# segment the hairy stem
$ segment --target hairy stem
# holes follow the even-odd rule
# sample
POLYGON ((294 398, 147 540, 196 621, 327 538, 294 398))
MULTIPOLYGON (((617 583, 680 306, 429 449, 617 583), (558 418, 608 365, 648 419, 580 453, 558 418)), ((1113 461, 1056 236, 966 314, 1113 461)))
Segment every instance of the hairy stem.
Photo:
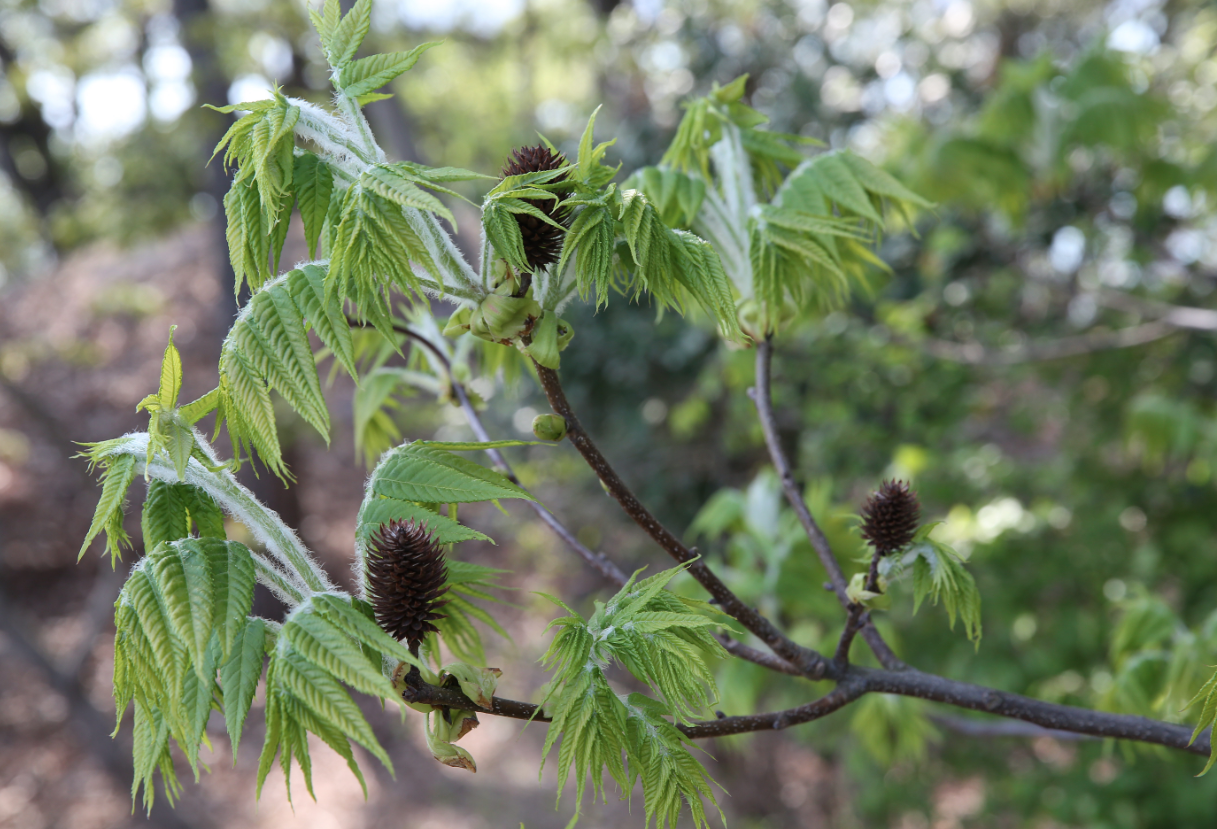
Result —
POLYGON ((738 620, 783 659, 811 678, 832 678, 832 664, 816 651, 800 646, 781 633, 769 620, 743 602, 709 568, 696 552, 687 547, 645 508, 604 457, 584 429, 566 397, 557 372, 534 362, 539 379, 554 412, 566 419, 567 436, 626 514, 673 558, 680 563, 691 563, 688 571, 714 598, 722 610, 738 620))
MULTIPOLYGON (((841 567, 835 556, 827 539, 811 514, 796 483, 791 466, 780 444, 771 398, 771 374, 772 340, 770 336, 757 343, 756 362, 756 385, 751 394, 757 409, 769 453, 782 484, 787 499, 798 518, 822 565, 828 574, 832 588, 843 608, 850 610, 852 604, 847 595, 847 583, 841 567)), ((904 666, 884 640, 873 624, 868 621, 861 629, 862 635, 881 664, 890 670, 898 670, 904 666)))
MULTIPOLYGON (((292 587, 299 592, 326 592, 336 589, 326 573, 312 558, 311 554, 291 529, 271 510, 264 505, 226 469, 215 472, 208 470, 194 457, 187 462, 185 482, 204 490, 219 506, 247 527, 282 568, 300 581, 292 587)), ((127 443, 112 450, 110 454, 131 454, 136 457, 137 469, 142 469, 146 458, 148 435, 141 433, 128 436, 127 443)), ((162 454, 158 452, 147 465, 147 475, 172 484, 179 483, 176 470, 162 454)), ((215 458, 210 446, 196 429, 195 435, 196 443, 209 458, 215 458)))

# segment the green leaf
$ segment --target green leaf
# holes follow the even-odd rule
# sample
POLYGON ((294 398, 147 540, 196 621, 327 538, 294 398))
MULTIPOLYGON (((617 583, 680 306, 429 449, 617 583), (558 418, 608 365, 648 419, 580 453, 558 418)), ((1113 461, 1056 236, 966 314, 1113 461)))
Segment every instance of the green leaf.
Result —
POLYGON ((369 488, 374 494, 399 500, 427 503, 462 503, 509 498, 536 499, 498 473, 445 451, 424 445, 411 444, 396 449, 386 455, 373 473, 369 488))
POLYGON ((440 43, 436 41, 422 44, 407 52, 397 52, 376 55, 356 61, 345 66, 339 74, 339 86, 345 94, 354 97, 362 96, 383 86, 413 67, 419 58, 424 52, 440 43))
POLYGON ((242 445, 256 450, 267 467, 282 477, 285 473, 275 425, 274 412, 266 382, 238 348, 226 348, 221 351, 220 370, 220 387, 222 398, 222 415, 227 421, 229 433, 238 457, 242 445))
POLYGON ((391 164, 383 164, 371 167, 362 174, 361 180, 365 188, 401 206, 428 211, 454 222, 451 212, 434 196, 422 190, 391 164))
POLYGON ((121 556, 120 546, 130 547, 130 541, 122 526, 127 491, 134 477, 136 460, 134 456, 125 454, 105 460, 102 492, 91 523, 78 555, 78 560, 82 558, 92 541, 104 529, 107 535, 106 547, 110 554, 113 567, 121 556))
POLYGON ((220 390, 216 388, 194 401, 179 408, 178 413, 185 422, 192 425, 205 416, 218 408, 220 400, 220 390))
POLYGON ((980 595, 974 579, 964 565, 963 561, 953 549, 928 537, 913 543, 903 555, 903 565, 913 565, 914 613, 927 596, 936 606, 941 598, 948 615, 952 631, 957 617, 962 620, 967 637, 979 647, 981 635, 981 606, 980 595))
POLYGON ((268 98, 259 100, 221 106, 217 106, 207 103, 203 104, 204 107, 220 113, 229 114, 239 111, 256 112, 260 112, 273 108, 279 104, 272 98, 268 98))
POLYGON ((444 167, 432 168, 415 162, 405 161, 399 161, 394 165, 402 172, 408 171, 416 180, 432 183, 477 180, 498 180, 496 177, 478 173, 466 169, 453 167, 444 167))
POLYGON ((251 618, 238 627, 238 635, 228 658, 220 667, 220 679, 223 690, 226 725, 232 747, 234 766, 245 719, 250 709, 263 668, 266 639, 265 623, 262 619, 251 618))
POLYGON ((186 485, 174 485, 155 479, 149 482, 142 513, 141 526, 145 550, 149 553, 161 543, 184 538, 189 534, 189 515, 179 496, 179 492, 186 485))
POLYGON ((430 447, 447 451, 474 451, 515 447, 521 446, 552 445, 543 441, 511 439, 487 441, 482 442, 476 441, 453 442, 422 440, 415 441, 410 445, 421 447, 430 447))
POLYGON ((327 164, 314 154, 306 152, 295 158, 294 163, 293 182, 310 257, 316 257, 318 241, 321 237, 333 192, 333 173, 327 164))
POLYGON ((165 436, 165 445, 178 477, 179 481, 184 481, 188 462, 195 450, 196 445, 194 433, 192 427, 175 414, 172 418, 162 419, 165 436))
POLYGON ((307 265, 287 275, 287 285, 292 297, 311 328, 353 378, 357 376, 354 361, 354 351, 350 325, 336 295, 327 296, 325 289, 325 271, 317 265, 307 265))
POLYGON ((262 205, 262 197, 256 178, 242 170, 235 179, 224 199, 224 207, 227 220, 226 236, 231 263, 235 276, 234 293, 239 294, 242 283, 247 283, 252 291, 260 287, 268 275, 270 242, 270 224, 262 205))
POLYGON ((329 49, 332 37, 339 24, 341 12, 339 0, 325 0, 321 14, 309 8, 309 16, 318 34, 323 48, 329 49))
POLYGON ((173 343, 173 334, 177 326, 175 325, 170 328, 169 340, 163 356, 160 378, 157 396, 162 410, 171 410, 176 407, 178 395, 180 391, 182 380, 182 365, 180 355, 173 343))
POLYGON ((589 205, 577 214, 565 236, 560 259, 556 269, 556 273, 565 273, 571 257, 575 256, 577 285, 581 296, 585 297, 594 289, 598 307, 607 303, 615 246, 615 223, 611 210, 605 205, 589 205))
POLYGON ((187 540, 162 547, 149 556, 151 572, 165 603, 166 613, 174 636, 184 644, 196 669, 202 671, 206 663, 206 650, 214 628, 216 609, 216 599, 210 563, 206 553, 187 540))
POLYGON ((366 544, 371 535, 377 531, 381 525, 394 520, 403 521, 415 520, 425 525, 430 533, 434 534, 438 543, 448 544, 471 540, 494 541, 487 536, 416 503, 390 498, 375 498, 364 503, 357 520, 357 538, 366 544))
MULTIPOLYGON (((351 61, 368 32, 370 27, 371 7, 371 0, 357 0, 350 12, 345 15, 334 29, 328 44, 326 45, 329 62, 335 68, 341 70, 351 61)), ((328 0, 325 17, 329 18, 328 0)))
MULTIPOLYGON (((1195 728, 1189 741, 1189 746, 1207 728, 1214 725, 1217 720, 1217 673, 1215 673, 1197 693, 1193 699, 1185 706, 1189 708, 1197 703, 1202 702, 1200 714, 1195 728)), ((1209 759, 1205 766, 1198 776, 1203 776, 1211 769, 1217 759, 1217 750, 1211 749, 1209 759)))
POLYGON ((207 493, 198 487, 177 484, 179 501, 186 509, 190 519, 194 521, 199 536, 226 539, 223 511, 207 493))

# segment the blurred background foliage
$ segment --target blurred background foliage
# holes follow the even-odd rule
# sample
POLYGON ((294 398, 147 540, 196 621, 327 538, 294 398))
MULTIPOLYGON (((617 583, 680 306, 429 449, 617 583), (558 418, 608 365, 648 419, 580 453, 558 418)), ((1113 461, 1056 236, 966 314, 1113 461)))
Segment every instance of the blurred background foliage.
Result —
MULTIPOLYGON (((805 321, 779 339, 774 369, 779 425, 815 512, 843 557, 861 553, 850 515, 885 475, 914 479, 927 517, 965 555, 982 591, 986 635, 978 651, 931 606, 914 615, 903 584, 882 624, 906 660, 929 671, 1061 702, 1175 719, 1217 657, 1217 419, 1217 311, 1210 310, 1217 274, 1217 14, 1206 2, 795 0, 378 0, 368 49, 384 51, 445 39, 367 111, 382 142, 397 157, 496 173, 510 148, 542 134, 568 150, 599 103, 598 134, 628 171, 658 160, 679 119, 681 99, 748 72, 748 100, 779 129, 854 149, 937 203, 914 227, 884 239, 880 253, 894 271, 844 311, 805 321)), ((229 120, 199 105, 259 98, 273 82, 298 97, 324 101, 329 83, 301 0, 3 0, 0 4, 0 304, 33 289, 89 242, 138 245, 194 223, 219 247, 225 172, 204 163, 229 120)), ((914 701, 869 696, 848 713, 777 736, 736 740, 715 747, 735 826, 945 826, 1212 827, 1217 775, 1195 780, 1195 757, 1119 750, 1099 742, 959 736, 960 716, 914 701), (793 755, 799 760, 758 781, 747 772, 793 755)), ((577 333, 562 369, 577 410, 647 503, 722 565, 732 585, 806 644, 830 650, 843 621, 772 474, 746 390, 753 382, 752 353, 723 346, 709 327, 618 301, 569 313, 577 333)), ((606 506, 593 479, 564 451, 528 456, 520 474, 572 513, 581 538, 632 566, 659 560, 606 506)), ((741 662, 723 665, 723 709, 732 714, 802 703, 816 690, 741 662)), ((371 419, 357 404, 354 426, 386 437, 466 437, 455 411, 438 414, 425 394, 371 419)), ((511 386, 476 380, 494 435, 524 433, 545 402, 526 379, 511 386)), ((0 378, 12 398, 38 392, 40 362, 73 358, 0 331, 0 378)), ((516 520, 505 554, 522 585, 563 552, 538 542, 539 527, 516 520)), ((0 435, 0 505, 29 456, 20 418, 10 412, 0 435)), ((231 277, 216 267, 213 316, 231 318, 231 277)), ((453 202, 465 249, 476 249, 476 212, 453 202)), ((138 317, 144 294, 109 291, 104 301, 138 317)), ((16 580, 24 564, 6 555, 3 580, 16 580)), ((528 825, 550 825, 560 817, 541 810, 528 825)), ((23 598, 30 614, 41 613, 37 592, 23 598)), ((363 464, 345 439, 343 464, 363 464)), ((303 493, 317 471, 297 468, 303 493)), ((580 577, 585 598, 598 586, 580 577)))

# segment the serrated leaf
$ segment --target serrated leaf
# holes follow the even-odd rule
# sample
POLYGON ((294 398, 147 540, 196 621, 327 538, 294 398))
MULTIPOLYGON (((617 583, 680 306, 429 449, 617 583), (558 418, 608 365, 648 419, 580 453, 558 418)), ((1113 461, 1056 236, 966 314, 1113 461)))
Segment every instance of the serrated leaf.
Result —
POLYGON ((310 661, 297 651, 280 646, 272 656, 272 663, 275 667, 274 679, 281 689, 310 708, 317 717, 333 725, 362 745, 392 771, 392 762, 375 736, 359 708, 339 683, 328 671, 310 661))
POLYGON ((163 356, 157 395, 162 409, 169 410, 175 408, 182 381, 182 366, 180 354, 173 343, 173 335, 177 325, 170 326, 169 340, 163 356))
POLYGON ((374 473, 369 486, 374 494, 403 501, 412 501, 426 503, 464 503, 509 498, 536 499, 498 473, 473 462, 436 448, 411 444, 394 450, 384 458, 374 473))
POLYGON ((336 295, 327 296, 325 288, 325 271, 317 265, 308 265, 288 275, 287 284, 293 298, 310 326, 317 334, 324 345, 332 351, 338 361, 354 379, 357 375, 354 362, 354 351, 350 326, 336 295))
POLYGON ((393 165, 384 164, 371 167, 363 173, 361 179, 365 188, 401 206, 428 211, 447 218, 451 222, 455 221, 452 214, 436 197, 422 190, 395 169, 393 165))
POLYGON ((285 473, 275 425, 274 412, 266 383, 256 372, 238 349, 226 349, 222 351, 220 365, 223 412, 235 448, 244 443, 257 451, 268 468, 281 476, 285 473))
POLYGON ((184 486, 170 484, 154 478, 149 484, 142 511, 141 524, 143 540, 146 552, 150 552, 160 544, 186 537, 189 533, 189 517, 185 506, 179 496, 180 490, 184 486))
POLYGON ((353 62, 344 67, 339 76, 339 85, 346 94, 353 97, 361 96, 380 88, 413 67, 419 58, 424 52, 440 43, 439 40, 422 44, 407 52, 396 52, 376 55, 353 62))
POLYGON ((224 694, 224 710, 227 729, 232 747, 234 766, 237 759, 237 753, 244 722, 250 709, 263 668, 266 636, 265 625, 262 619, 252 618, 240 625, 229 657, 220 667, 220 679, 224 694))
POLYGON ((165 433, 165 447, 174 466, 179 481, 184 481, 188 462, 195 449, 195 436, 192 428, 178 417, 175 412, 173 417, 168 419, 163 428, 165 433))
MULTIPOLYGON (((1194 730, 1189 740, 1190 746, 1204 730, 1217 722, 1217 673, 1215 673, 1201 688, 1192 700, 1185 707, 1189 708, 1199 702, 1203 704, 1194 730)), ((1217 749, 1211 748, 1209 760, 1198 776, 1203 776, 1212 768, 1217 758, 1217 749)))
POLYGON ((369 501, 361 508, 357 522, 357 538, 366 544, 371 535, 383 524, 393 520, 404 521, 414 520, 423 523, 441 545, 473 540, 494 542, 489 537, 416 503, 390 498, 376 498, 369 501))
POLYGON ((200 536, 222 539, 226 538, 223 512, 211 497, 200 488, 188 485, 177 485, 179 502, 185 507, 200 536))
POLYGON ((192 425, 218 407, 220 398, 220 393, 217 387, 194 401, 179 408, 178 412, 185 422, 192 425))
POLYGON ((206 649, 214 628, 215 597, 210 560, 201 549, 187 540, 159 548, 149 558, 151 572, 165 604, 166 613, 174 636, 184 644, 197 671, 202 671, 206 662, 206 649))
POLYGON ((102 492, 91 523, 78 555, 78 560, 82 558, 91 543, 104 528, 107 532, 107 550, 111 553, 112 567, 120 557, 120 545, 130 546, 125 532, 121 532, 127 490, 134 478, 135 470, 135 457, 130 455, 120 455, 107 460, 107 465, 104 472, 102 492), (121 534, 114 532, 116 528, 121 534))
MULTIPOLYGON (((370 26, 371 0, 357 0, 350 12, 345 15, 334 29, 330 41, 326 46, 330 63, 335 68, 341 70, 351 61, 368 32, 370 26)), ((329 17, 327 5, 327 18, 329 17)))
POLYGON ((903 563, 913 565, 914 613, 927 596, 936 606, 941 600, 948 614, 951 630, 957 617, 962 619, 966 636, 978 646, 982 634, 980 594, 973 577, 967 570, 958 554, 948 546, 927 537, 922 541, 913 543, 903 555, 903 563))
POLYGON ((220 113, 229 114, 239 111, 258 112, 270 109, 277 106, 277 102, 272 98, 262 99, 221 106, 217 106, 205 103, 204 107, 220 113))
POLYGON ((333 192, 333 173, 327 164, 314 154, 306 152, 295 158, 293 175, 294 189, 304 229, 305 237, 310 257, 316 257, 318 241, 321 237, 333 192))
POLYGON ((392 698, 395 694, 392 684, 382 673, 379 666, 372 666, 357 643, 324 616, 309 612, 306 608, 294 614, 283 626, 279 636, 310 662, 316 664, 344 683, 364 693, 381 698, 392 698))

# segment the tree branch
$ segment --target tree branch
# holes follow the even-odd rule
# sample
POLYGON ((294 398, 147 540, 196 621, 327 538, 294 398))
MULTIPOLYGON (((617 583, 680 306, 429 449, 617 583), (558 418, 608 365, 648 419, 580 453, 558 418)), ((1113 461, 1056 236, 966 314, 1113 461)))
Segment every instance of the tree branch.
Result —
MULTIPOLYGON (((944 678, 911 669, 895 671, 850 667, 835 689, 819 699, 791 709, 745 716, 723 717, 717 720, 676 726, 693 740, 759 731, 780 730, 827 716, 868 693, 892 693, 989 713, 1030 724, 986 724, 950 717, 934 719, 942 726, 973 736, 1057 737, 1062 739, 1111 738, 1155 744, 1202 756, 1210 754, 1210 735, 1201 735, 1189 746, 1192 729, 1185 725, 1162 722, 1138 716, 1101 712, 1056 704, 944 678)), ((414 676, 402 695, 407 702, 443 706, 518 719, 547 721, 534 704, 494 697, 490 708, 479 706, 458 690, 433 686, 414 676)))
POLYGON ((909 668, 901 671, 877 671, 853 666, 847 675, 863 677, 866 691, 895 694, 923 699, 1027 722, 1051 730, 1156 744, 1204 756, 1210 753, 1210 736, 1201 734, 1192 745, 1188 744, 1193 729, 1185 725, 1162 722, 1139 716, 1109 713, 1051 703, 968 683, 955 681, 909 668))
MULTIPOLYGON (((755 369, 756 387, 749 392, 755 404, 771 459, 779 476, 787 499, 798 518, 813 548, 829 576, 832 589, 842 606, 853 615, 852 605, 846 593, 847 583, 841 567, 835 556, 827 539, 811 514, 796 483, 791 466, 781 446, 772 404, 771 381, 772 337, 767 337, 757 344, 755 369)), ((890 670, 899 670, 905 665, 894 653, 868 618, 861 628, 863 636, 881 664, 890 670)), ((845 643, 847 654, 849 641, 845 643)))
POLYGON ((626 514, 679 563, 690 563, 689 572, 714 598, 722 610, 737 620, 764 642, 782 659, 798 668, 804 675, 814 679, 835 678, 833 664, 817 652, 794 643, 755 609, 742 602, 695 553, 687 547, 645 508, 604 457, 583 427, 566 397, 557 372, 534 362, 539 380, 553 411, 565 419, 567 426, 567 436, 626 514))
MULTIPOLYGON (((1052 703, 933 675, 909 667, 895 657, 863 613, 857 623, 887 670, 869 669, 826 660, 821 654, 793 643, 754 609, 746 606, 698 559, 689 570, 729 614, 735 617, 774 650, 776 658, 722 636, 723 645, 731 654, 779 672, 811 678, 838 680, 838 687, 820 699, 792 709, 679 726, 690 738, 697 739, 763 730, 778 730, 830 714, 867 693, 893 693, 1018 720, 1031 726, 999 725, 983 728, 955 718, 942 719, 941 725, 965 733, 1005 736, 1052 736, 1083 735, 1145 742, 1207 756, 1211 749, 1210 734, 1201 735, 1189 745, 1192 728, 1138 716, 1106 713, 1052 703)), ((537 365, 538 376, 552 408, 567 421, 568 437, 626 513, 678 562, 690 562, 697 556, 651 515, 626 486, 588 436, 566 398, 556 372, 537 365)), ((821 532, 806 508, 778 444, 769 393, 770 342, 758 347, 758 386, 755 398, 770 447, 792 504, 805 522, 824 543, 833 592, 845 579, 821 532)), ((533 704, 495 697, 491 709, 478 706, 458 691, 415 682, 402 693, 407 701, 453 707, 513 718, 546 720, 533 704)), ((461 386, 453 379, 453 388, 479 440, 490 440, 461 386)), ((449 361, 433 344, 413 331, 398 329, 427 347, 448 369, 449 361)), ((497 465, 518 482, 497 451, 487 450, 497 465)))
POLYGON ((966 736, 983 739, 992 738, 1019 738, 1032 739, 1043 737, 1066 741, 1089 741, 1101 739, 1092 735, 1049 729, 1029 723, 1018 721, 1001 721, 993 722, 952 716, 932 715, 928 718, 932 723, 944 729, 966 736))

